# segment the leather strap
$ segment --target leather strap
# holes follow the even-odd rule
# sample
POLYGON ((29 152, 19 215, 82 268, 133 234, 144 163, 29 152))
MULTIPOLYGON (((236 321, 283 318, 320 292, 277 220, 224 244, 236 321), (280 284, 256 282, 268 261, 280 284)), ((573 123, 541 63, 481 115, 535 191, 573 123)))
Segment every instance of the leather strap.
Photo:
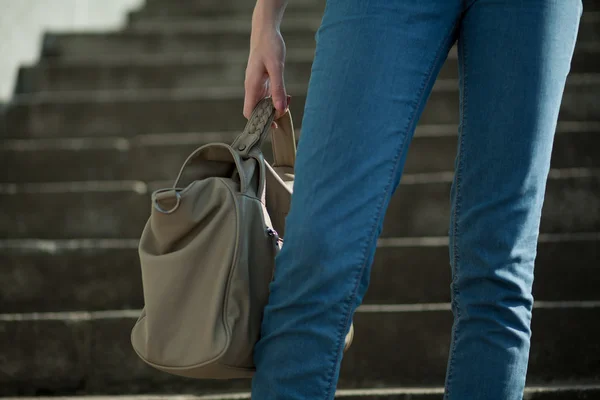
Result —
POLYGON ((274 158, 273 167, 284 167, 293 168, 295 164, 296 154, 296 144, 292 118, 289 109, 285 114, 276 121, 278 128, 272 130, 271 141, 272 139, 273 156, 274 158))
POLYGON ((259 148, 270 130, 270 126, 275 117, 275 107, 270 96, 262 99, 255 107, 249 120, 248 121, 244 130, 234 141, 231 146, 236 151, 245 159, 249 157, 250 152, 255 148, 259 148))

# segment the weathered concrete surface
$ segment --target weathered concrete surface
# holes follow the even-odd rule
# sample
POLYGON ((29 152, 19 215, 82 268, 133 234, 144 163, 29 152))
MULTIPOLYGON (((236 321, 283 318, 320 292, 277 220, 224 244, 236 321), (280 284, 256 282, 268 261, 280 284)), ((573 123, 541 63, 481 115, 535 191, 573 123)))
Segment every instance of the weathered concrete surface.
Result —
MULTIPOLYGON (((114 240, 107 246, 107 241, 83 241, 48 243, 3 247, 0 254, 0 313, 74 311, 141 308, 143 304, 142 282, 136 239, 121 242, 114 240)), ((441 243, 426 244, 427 240, 409 238, 406 243, 393 246, 383 244, 377 249, 372 270, 370 286, 365 299, 365 304, 397 304, 450 302, 450 271, 447 245, 441 240, 434 240, 441 243)), ((597 270, 600 257, 600 235, 588 237, 555 238, 539 243, 534 286, 534 298, 539 301, 600 301, 600 277, 597 270)))
MULTIPOLYGON (((151 207, 149 197, 153 189, 172 186, 172 181, 146 186, 143 182, 98 182, 67 184, 64 189, 51 184, 23 188, 7 186, 0 194, 0 200, 6 213, 0 214, 0 238, 41 238, 48 239, 65 238, 134 238, 139 236, 150 214, 151 207), (15 195, 9 192, 16 188, 15 195)), ((449 228, 451 176, 442 175, 442 179, 429 181, 430 177, 405 175, 399 188, 392 199, 385 218, 382 237, 395 237, 446 236, 449 228)), ((550 179, 547 185, 546 197, 542 218, 541 231, 545 233, 588 232, 600 232, 600 175, 594 171, 591 176, 550 179)))
MULTIPOLYGON (((113 394, 136 393, 208 393, 220 390, 248 390, 249 380, 228 382, 218 381, 202 381, 180 378, 156 371, 145 365, 132 350, 128 334, 136 319, 137 311, 123 316, 102 314, 90 316, 76 314, 69 319, 47 320, 7 321, 5 317, 0 318, 0 352, 6 355, 0 359, 0 387, 0 395, 48 393, 58 390, 63 393, 81 391, 89 394, 100 393, 113 394)), ((412 386, 439 386, 443 384, 449 346, 452 317, 450 312, 444 309, 437 311, 358 312, 355 316, 356 337, 355 341, 343 360, 339 388, 354 388, 412 386)), ((585 308, 543 308, 534 310, 533 323, 533 339, 528 376, 529 385, 597 382, 600 377, 600 367, 597 356, 600 346, 596 338, 600 336, 600 307, 585 308)))

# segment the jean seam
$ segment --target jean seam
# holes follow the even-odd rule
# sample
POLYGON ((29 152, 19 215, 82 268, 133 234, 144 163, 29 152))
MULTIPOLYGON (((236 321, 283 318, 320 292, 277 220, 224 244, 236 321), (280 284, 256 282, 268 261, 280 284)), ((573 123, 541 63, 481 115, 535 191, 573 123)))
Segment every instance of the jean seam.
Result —
MULTIPOLYGON (((408 133, 412 127, 416 124, 417 116, 417 112, 425 94, 425 89, 431 82, 433 75, 434 68, 440 57, 442 50, 456 28, 457 22, 456 20, 437 47, 435 57, 431 63, 419 90, 419 95, 413 106, 412 115, 407 125, 404 130, 404 138, 402 144, 399 148, 394 157, 386 186, 384 190, 384 196, 382 196, 377 208, 371 225, 369 237, 362 251, 363 255, 360 268, 354 279, 354 287, 344 304, 345 309, 343 315, 345 315, 340 324, 342 328, 349 327, 351 305, 357 294, 360 278, 364 273, 367 262, 367 251, 371 246, 375 238, 374 231, 383 217, 382 211, 385 200, 390 194, 393 178, 398 169, 400 156, 405 152, 409 140, 408 133)), ((339 363, 342 352, 341 346, 343 340, 347 334, 344 329, 341 329, 341 333, 338 335, 336 348, 338 349, 335 355, 328 379, 329 383, 325 398, 328 399, 331 395, 333 384, 333 377, 336 367, 339 363)))
POLYGON ((463 13, 467 11, 474 4, 476 0, 462 0, 462 3, 463 13))
MULTIPOLYGON (((460 260, 459 252, 458 239, 460 232, 458 221, 461 205, 461 179, 464 166, 463 161, 464 142, 467 105, 467 93, 466 89, 467 73, 466 64, 467 60, 466 47, 464 43, 464 38, 461 38, 459 45, 461 52, 460 61, 463 66, 463 76, 461 88, 462 92, 462 100, 460 112, 460 123, 461 129, 459 137, 458 152, 457 156, 458 160, 456 171, 456 184, 454 196, 454 208, 452 218, 452 239, 451 244, 453 251, 453 259, 454 267, 452 283, 452 304, 454 308, 456 316, 456 322, 460 319, 461 313, 458 300, 459 294, 456 284, 460 260)), ((456 346, 456 341, 459 331, 458 322, 453 325, 452 339, 450 350, 449 361, 444 398, 449 400, 450 390, 450 384, 453 376, 454 358, 456 346)))

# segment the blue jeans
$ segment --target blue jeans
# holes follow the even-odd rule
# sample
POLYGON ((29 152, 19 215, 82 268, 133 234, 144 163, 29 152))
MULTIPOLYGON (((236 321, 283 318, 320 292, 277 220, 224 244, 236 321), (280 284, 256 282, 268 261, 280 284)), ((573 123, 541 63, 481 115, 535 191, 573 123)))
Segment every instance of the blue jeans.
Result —
POLYGON ((582 12, 582 0, 329 0, 316 39, 317 43, 298 149, 294 193, 290 212, 287 218, 285 243, 276 261, 276 269, 262 327, 262 336, 255 349, 256 374, 252 383, 252 398, 258 400, 303 400, 334 399, 346 333, 356 308, 361 304, 368 285, 371 265, 386 209, 401 177, 408 146, 442 64, 454 43, 458 41, 460 80, 460 110, 459 143, 451 199, 450 256, 453 278, 451 287, 454 321, 445 388, 445 399, 517 400, 522 398, 529 355, 533 272, 542 206, 557 118, 582 12))

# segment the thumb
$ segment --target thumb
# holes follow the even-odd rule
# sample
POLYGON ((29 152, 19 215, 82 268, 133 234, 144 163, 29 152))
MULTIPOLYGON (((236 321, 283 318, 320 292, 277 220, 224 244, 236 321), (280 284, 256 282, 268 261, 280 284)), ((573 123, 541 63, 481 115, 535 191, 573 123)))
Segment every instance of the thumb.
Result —
POLYGON ((271 94, 273 101, 275 107, 277 111, 276 114, 276 119, 280 118, 286 112, 287 108, 287 96, 284 83, 283 72, 283 63, 278 65, 274 65, 268 68, 268 72, 270 83, 271 94))

